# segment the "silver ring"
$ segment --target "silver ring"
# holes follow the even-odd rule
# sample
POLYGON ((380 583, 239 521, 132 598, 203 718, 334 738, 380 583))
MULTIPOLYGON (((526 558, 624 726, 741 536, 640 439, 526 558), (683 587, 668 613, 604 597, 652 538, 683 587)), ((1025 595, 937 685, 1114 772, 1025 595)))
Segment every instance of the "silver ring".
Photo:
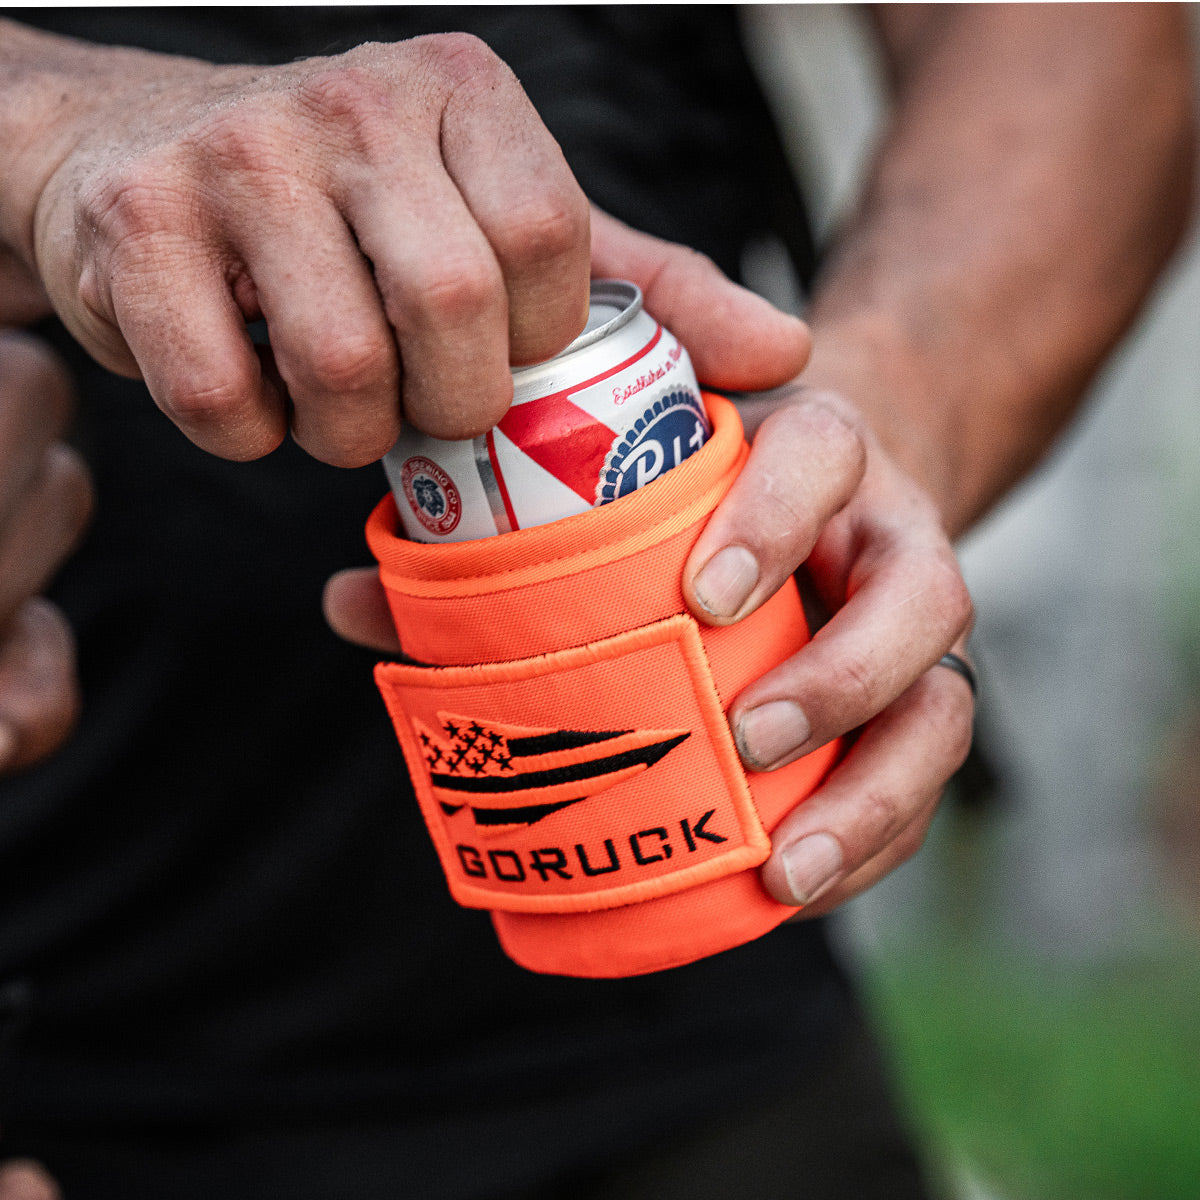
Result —
POLYGON ((973 697, 977 696, 978 688, 977 678, 974 670, 966 660, 958 655, 948 652, 941 657, 936 665, 948 668, 961 676, 967 683, 971 690, 973 697))

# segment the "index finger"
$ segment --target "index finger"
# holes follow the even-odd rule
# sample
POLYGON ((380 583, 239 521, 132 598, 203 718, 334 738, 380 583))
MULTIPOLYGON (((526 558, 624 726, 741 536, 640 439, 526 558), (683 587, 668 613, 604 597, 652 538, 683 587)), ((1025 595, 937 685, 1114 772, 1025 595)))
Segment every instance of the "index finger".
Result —
POLYGON ((775 411, 759 428, 745 467, 697 540, 684 570, 683 591, 694 614, 709 624, 730 624, 745 617, 778 590, 809 554, 826 523, 850 500, 863 477, 867 454, 859 434, 834 397, 805 390, 798 399, 775 411))

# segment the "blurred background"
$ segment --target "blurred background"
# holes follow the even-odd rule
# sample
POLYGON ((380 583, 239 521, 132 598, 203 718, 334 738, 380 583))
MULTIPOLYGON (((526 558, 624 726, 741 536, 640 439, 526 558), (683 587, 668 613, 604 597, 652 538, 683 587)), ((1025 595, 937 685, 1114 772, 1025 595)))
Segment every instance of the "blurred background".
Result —
MULTIPOLYGON (((1097 383, 1085 414, 1038 472, 959 547, 979 615, 972 645, 982 679, 977 738, 982 763, 947 799, 921 854, 839 917, 840 944, 862 973, 912 1120, 936 1167, 945 1200, 1196 1200, 1200 1195, 1200 237, 1194 234, 1132 334, 1097 383)), ((852 200, 884 108, 869 31, 854 7, 770 5, 744 9, 747 36, 788 137, 823 233, 852 200)), ((775 248, 765 245, 749 265, 757 286, 777 300, 790 300, 775 248)), ((1198 42, 1200 5, 1189 4, 1198 42)))

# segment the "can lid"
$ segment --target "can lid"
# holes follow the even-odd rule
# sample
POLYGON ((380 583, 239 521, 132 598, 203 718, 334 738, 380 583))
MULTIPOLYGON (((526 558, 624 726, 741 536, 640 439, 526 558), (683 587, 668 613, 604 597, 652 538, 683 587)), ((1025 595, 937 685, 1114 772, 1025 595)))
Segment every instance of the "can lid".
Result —
POLYGON ((631 321, 642 309, 642 295, 638 286, 629 281, 610 279, 598 279, 591 281, 589 314, 584 330, 565 348, 553 358, 526 368, 515 369, 513 375, 518 378, 524 371, 533 370, 572 354, 606 338, 631 321))

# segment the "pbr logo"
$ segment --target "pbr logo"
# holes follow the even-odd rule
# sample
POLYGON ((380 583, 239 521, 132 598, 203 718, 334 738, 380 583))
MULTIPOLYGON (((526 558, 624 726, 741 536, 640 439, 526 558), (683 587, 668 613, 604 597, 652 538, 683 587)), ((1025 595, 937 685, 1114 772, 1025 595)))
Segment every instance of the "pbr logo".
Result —
POLYGON ((432 534, 443 536, 453 531, 462 517, 462 502, 460 493, 447 473, 435 463, 423 456, 415 456, 406 460, 401 470, 401 485, 412 511, 425 529, 432 534))
POLYGON ((688 388, 673 390, 659 398, 641 416, 608 453, 599 479, 596 504, 605 504, 640 488, 679 464, 703 446, 712 431, 700 398, 688 388))

